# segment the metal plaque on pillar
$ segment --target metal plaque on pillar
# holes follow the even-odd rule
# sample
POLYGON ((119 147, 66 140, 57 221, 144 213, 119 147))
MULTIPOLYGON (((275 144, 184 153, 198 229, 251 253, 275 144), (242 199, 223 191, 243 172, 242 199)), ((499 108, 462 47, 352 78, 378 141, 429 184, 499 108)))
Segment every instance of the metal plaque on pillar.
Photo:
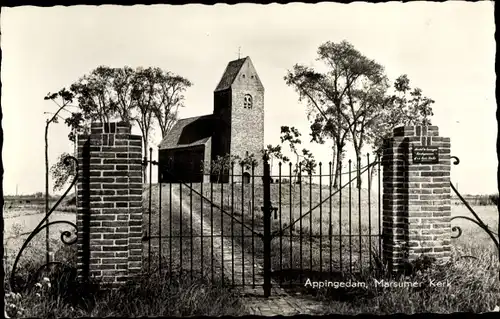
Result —
POLYGON ((439 162, 439 147, 435 146, 413 146, 412 151, 412 155, 413 163, 416 164, 438 164, 439 162))

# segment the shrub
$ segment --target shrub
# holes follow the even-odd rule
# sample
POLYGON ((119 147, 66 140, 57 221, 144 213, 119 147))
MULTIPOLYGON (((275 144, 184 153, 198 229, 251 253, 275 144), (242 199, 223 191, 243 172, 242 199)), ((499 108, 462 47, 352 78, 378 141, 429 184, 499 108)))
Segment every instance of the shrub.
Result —
POLYGON ((493 195, 489 195, 489 199, 491 204, 493 205, 497 205, 499 201, 499 194, 491 194, 493 195))

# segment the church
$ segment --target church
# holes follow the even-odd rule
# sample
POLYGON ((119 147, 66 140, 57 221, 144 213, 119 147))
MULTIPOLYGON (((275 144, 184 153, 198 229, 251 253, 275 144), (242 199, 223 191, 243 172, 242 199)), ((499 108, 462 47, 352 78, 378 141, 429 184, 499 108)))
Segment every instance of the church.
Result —
MULTIPOLYGON (((178 120, 159 145, 159 180, 166 183, 185 182, 217 182, 216 175, 211 178, 209 164, 219 156, 229 155, 243 157, 252 154, 259 160, 264 146, 264 88, 249 56, 229 62, 219 82, 214 91, 213 104, 213 114, 197 116, 178 120)), ((251 172, 242 170, 240 165, 234 164, 234 181, 249 181, 251 172)), ((254 169, 255 176, 262 176, 262 164, 260 163, 254 169)), ((222 181, 227 183, 230 177, 224 176, 222 181)))

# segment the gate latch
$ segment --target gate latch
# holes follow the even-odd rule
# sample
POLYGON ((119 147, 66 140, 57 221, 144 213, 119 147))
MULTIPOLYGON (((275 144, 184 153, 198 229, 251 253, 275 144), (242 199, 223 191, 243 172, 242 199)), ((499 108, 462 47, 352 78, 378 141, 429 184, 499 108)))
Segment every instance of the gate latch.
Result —
MULTIPOLYGON (((277 207, 272 207, 271 205, 270 210, 272 212, 274 212, 274 219, 277 219, 278 217, 277 213, 278 209, 277 207)), ((264 207, 261 207, 261 209, 264 213, 264 207)))

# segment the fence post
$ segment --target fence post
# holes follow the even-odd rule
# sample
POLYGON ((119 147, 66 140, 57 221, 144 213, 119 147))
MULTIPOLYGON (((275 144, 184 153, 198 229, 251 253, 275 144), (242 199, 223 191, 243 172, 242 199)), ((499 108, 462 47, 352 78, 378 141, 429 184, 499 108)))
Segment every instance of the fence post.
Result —
POLYGON ((85 281, 90 277, 96 277, 109 287, 117 287, 126 283, 139 274, 142 264, 142 169, 141 161, 142 149, 141 137, 130 134, 130 124, 121 123, 91 123, 91 135, 78 135, 78 159, 82 166, 82 173, 79 177, 77 188, 78 270, 80 279, 85 281))
POLYGON ((271 226, 271 210, 270 187, 270 169, 268 161, 269 157, 266 153, 263 158, 263 168, 264 172, 263 177, 263 208, 262 206, 263 213, 264 235, 263 233, 264 255, 264 297, 269 297, 271 293, 271 226))
POLYGON ((451 216, 450 171, 450 138, 440 137, 436 126, 405 126, 394 129, 394 136, 389 142, 384 151, 383 160, 383 251, 384 259, 393 273, 403 270, 406 264, 422 256, 432 257, 441 262, 447 261, 451 255, 451 227, 450 220, 451 216))

